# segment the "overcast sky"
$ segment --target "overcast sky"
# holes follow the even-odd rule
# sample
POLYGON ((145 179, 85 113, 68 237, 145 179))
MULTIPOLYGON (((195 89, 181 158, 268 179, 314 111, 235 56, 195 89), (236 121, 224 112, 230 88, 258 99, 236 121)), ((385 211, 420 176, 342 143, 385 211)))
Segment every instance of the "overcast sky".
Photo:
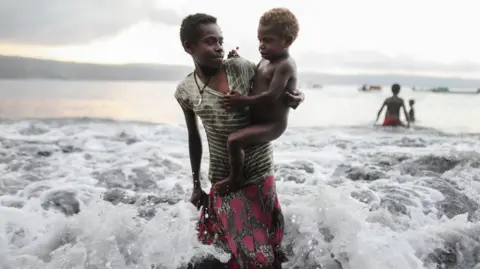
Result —
POLYGON ((280 6, 290 8, 298 17, 300 24, 299 38, 292 46, 292 54, 297 60, 300 69, 333 73, 404 73, 446 76, 480 77, 480 36, 478 32, 478 12, 480 8, 480 1, 476 0, 267 0, 258 1, 188 0, 0 0, 0 54, 17 55, 86 62, 112 63, 145 62, 176 64, 191 64, 190 58, 184 53, 179 40, 179 25, 183 17, 190 13, 203 12, 217 16, 225 38, 227 49, 239 46, 241 55, 255 61, 260 58, 257 50, 256 29, 260 15, 269 8, 280 6))

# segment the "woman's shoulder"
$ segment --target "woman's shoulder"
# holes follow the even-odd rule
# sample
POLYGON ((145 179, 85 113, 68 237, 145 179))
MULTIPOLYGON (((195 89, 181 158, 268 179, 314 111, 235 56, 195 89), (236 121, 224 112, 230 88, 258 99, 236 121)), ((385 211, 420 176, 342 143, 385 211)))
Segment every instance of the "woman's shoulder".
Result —
POLYGON ((181 101, 186 102, 190 99, 190 94, 189 94, 192 83, 192 76, 193 72, 189 74, 183 79, 183 80, 178 83, 175 91, 174 96, 177 100, 181 101))
POLYGON ((224 65, 225 63, 226 68, 237 73, 237 75, 247 74, 251 76, 251 74, 255 72, 256 66, 256 64, 241 57, 232 57, 232 58, 225 60, 224 65))
POLYGON ((182 79, 177 85, 177 91, 188 91, 189 87, 191 87, 191 86, 193 79, 193 72, 191 72, 182 79))

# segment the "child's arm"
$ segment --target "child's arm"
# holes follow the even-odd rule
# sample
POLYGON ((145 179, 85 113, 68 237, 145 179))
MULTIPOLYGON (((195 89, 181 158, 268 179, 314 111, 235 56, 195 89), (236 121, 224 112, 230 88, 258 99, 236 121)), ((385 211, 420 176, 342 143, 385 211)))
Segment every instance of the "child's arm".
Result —
POLYGON ((283 61, 275 68, 272 80, 267 91, 261 93, 261 94, 250 96, 243 96, 238 94, 234 94, 228 95, 224 97, 224 104, 227 108, 235 106, 245 106, 252 105, 260 103, 271 102, 276 100, 280 97, 285 94, 285 88, 289 80, 294 74, 296 72, 295 68, 292 64, 287 61, 283 61))
POLYGON ((269 86, 268 90, 256 95, 249 96, 245 96, 245 105, 253 105, 261 103, 266 103, 273 102, 285 94, 285 87, 296 71, 296 68, 288 61, 281 61, 275 69, 271 82, 269 86))

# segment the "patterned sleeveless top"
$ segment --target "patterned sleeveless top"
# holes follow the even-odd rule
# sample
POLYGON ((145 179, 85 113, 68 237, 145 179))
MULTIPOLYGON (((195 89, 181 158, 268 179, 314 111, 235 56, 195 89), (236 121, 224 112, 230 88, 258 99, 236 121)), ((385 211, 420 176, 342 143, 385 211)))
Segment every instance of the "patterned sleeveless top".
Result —
MULTIPOLYGON (((207 87, 201 95, 194 79, 193 73, 191 73, 178 85, 174 96, 182 107, 193 110, 202 121, 207 137, 210 155, 209 180, 213 183, 223 179, 228 176, 230 170, 226 143, 229 135, 234 132, 250 125, 250 114, 248 108, 242 109, 235 111, 226 111, 220 102, 224 94, 207 87)), ((245 149, 245 157, 244 174, 247 182, 252 182, 265 179, 267 177, 273 175, 273 155, 271 143, 264 144, 256 145, 245 149)), ((241 58, 233 58, 225 61, 224 66, 230 91, 236 91, 243 95, 248 95, 250 87, 250 82, 255 73, 256 65, 241 58)), ((197 80, 201 90, 204 85, 198 78, 197 80)))

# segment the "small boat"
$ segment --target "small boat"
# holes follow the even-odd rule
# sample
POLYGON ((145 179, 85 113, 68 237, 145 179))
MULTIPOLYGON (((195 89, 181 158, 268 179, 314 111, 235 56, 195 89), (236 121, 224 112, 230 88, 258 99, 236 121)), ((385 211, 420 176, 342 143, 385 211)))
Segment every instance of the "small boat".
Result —
POLYGON ((450 92, 449 88, 447 87, 439 87, 435 88, 429 90, 432 92, 436 92, 443 93, 450 92))
POLYGON ((359 91, 365 91, 363 92, 372 91, 381 91, 382 89, 382 87, 378 85, 371 85, 367 86, 365 83, 364 85, 361 85, 363 86, 359 88, 359 91))
POLYGON ((451 91, 448 87, 435 87, 437 88, 433 88, 426 90, 435 93, 441 93, 458 94, 478 94, 480 93, 480 89, 477 89, 477 91, 459 91, 455 90, 451 91))

